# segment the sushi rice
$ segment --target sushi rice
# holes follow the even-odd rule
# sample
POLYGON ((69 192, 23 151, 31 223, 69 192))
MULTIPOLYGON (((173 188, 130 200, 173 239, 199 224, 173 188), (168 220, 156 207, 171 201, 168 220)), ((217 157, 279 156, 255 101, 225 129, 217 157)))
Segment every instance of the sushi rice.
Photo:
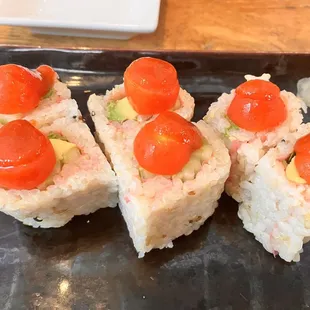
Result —
POLYGON ((241 203, 239 207, 238 216, 242 221, 245 229, 254 234, 255 238, 261 243, 268 252, 278 255, 287 262, 299 262, 302 251, 303 244, 310 240, 310 186, 307 184, 298 184, 287 179, 285 171, 286 167, 285 159, 287 159, 293 151, 296 141, 303 136, 310 133, 310 123, 301 125, 297 132, 291 133, 285 136, 282 141, 275 148, 271 148, 258 162, 254 170, 240 184, 241 191, 240 197, 241 203))
MULTIPOLYGON (((204 119, 213 128, 220 133, 223 140, 230 153, 232 164, 230 175, 226 183, 225 188, 226 192, 237 201, 241 202, 240 191, 240 183, 248 178, 248 176, 254 169, 260 158, 266 153, 269 148, 276 146, 279 141, 284 137, 298 129, 303 120, 302 109, 306 112, 307 108, 303 101, 291 93, 284 90, 280 92, 281 97, 287 107, 287 118, 282 124, 271 131, 258 132, 254 133, 240 128, 233 124, 227 117, 227 110, 235 95, 235 90, 232 90, 229 94, 225 93, 220 96, 217 102, 212 103, 204 119)), ((244 76, 247 80, 256 79, 270 80, 270 74, 264 74, 260 77, 256 77, 249 75, 244 76)))
MULTIPOLYGON (((119 185, 119 205, 135 247, 140 257, 154 248, 160 249, 173 246, 172 240, 182 235, 188 235, 201 226, 207 218, 211 216, 217 206, 217 202, 224 189, 224 183, 228 176, 230 168, 230 160, 228 152, 220 138, 211 127, 201 121, 196 124, 207 142, 201 149, 193 153, 191 159, 191 164, 185 166, 181 172, 173 176, 153 175, 140 167, 133 154, 133 143, 136 136, 145 123, 144 121, 128 120, 122 123, 110 122, 107 118, 106 105, 112 100, 116 100, 116 93, 120 94, 117 99, 121 99, 124 93, 118 93, 117 88, 103 97, 92 95, 87 103, 93 119, 100 142, 104 145, 105 152, 110 159, 116 173, 119 185)), ((190 104, 184 103, 180 110, 174 111, 188 118, 192 116, 193 108, 193 101, 186 92, 181 91, 180 98, 190 98, 190 104)))

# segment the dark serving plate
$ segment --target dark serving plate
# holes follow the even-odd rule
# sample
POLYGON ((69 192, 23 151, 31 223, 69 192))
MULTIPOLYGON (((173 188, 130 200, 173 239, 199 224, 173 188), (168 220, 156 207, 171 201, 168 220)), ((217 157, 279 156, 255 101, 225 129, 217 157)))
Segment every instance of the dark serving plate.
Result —
MULTIPOLYGON (((306 245, 300 263, 288 264, 266 252, 253 236, 244 230, 237 216, 237 205, 224 194, 215 213, 198 231, 187 237, 182 237, 175 241, 175 248, 151 251, 144 259, 138 259, 125 225, 118 209, 103 209, 91 215, 77 217, 64 227, 57 229, 34 229, 23 225, 6 215, 0 214, 0 310, 39 309, 122 309, 126 310, 219 309, 306 309, 310 307, 310 247, 306 245)), ((197 105, 195 113, 196 120, 204 115, 210 103, 222 93, 228 91, 243 81, 243 75, 249 73, 259 75, 265 72, 272 73, 272 80, 282 88, 295 92, 297 80, 310 75, 310 55, 255 54, 115 51, 110 50, 56 50, 3 47, 0 51, 0 64, 15 63, 34 68, 44 62, 56 68, 62 80, 68 84, 72 91, 72 97, 77 100, 88 124, 93 128, 85 103, 91 92, 103 93, 117 83, 121 83, 124 69, 132 60, 141 56, 149 55, 165 59, 173 63, 177 68, 181 85, 195 97, 197 105)))

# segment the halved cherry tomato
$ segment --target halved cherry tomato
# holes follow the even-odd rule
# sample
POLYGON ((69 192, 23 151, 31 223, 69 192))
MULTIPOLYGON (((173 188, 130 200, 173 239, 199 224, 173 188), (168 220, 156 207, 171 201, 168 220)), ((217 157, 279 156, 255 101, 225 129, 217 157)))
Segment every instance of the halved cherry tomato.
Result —
POLYGON ((243 83, 237 87, 235 91, 237 95, 248 98, 260 100, 271 100, 275 98, 278 98, 280 94, 280 90, 279 87, 271 82, 263 80, 256 79, 254 80, 250 80, 246 82, 243 83))
POLYGON ((138 114, 144 115, 157 114, 170 109, 175 105, 179 93, 180 87, 176 70, 170 63, 159 59, 148 57, 143 57, 131 63, 124 73, 124 85, 127 98, 128 96, 129 101, 138 114))
POLYGON ((295 162, 296 168, 300 177, 304 179, 309 185, 310 183, 310 155, 307 153, 297 153, 295 158, 295 162))
POLYGON ((54 150, 48 138, 33 126, 27 120, 15 120, 7 124, 0 128, 0 187, 11 189, 27 190, 35 188, 46 180, 53 170, 56 163, 56 158, 54 150))
POLYGON ((0 66, 0 114, 13 114, 30 112, 38 106, 40 101, 50 90, 53 86, 57 78, 57 74, 51 67, 44 65, 38 67, 37 72, 32 71, 24 67, 13 64, 9 64, 0 66))
POLYGON ((134 154, 140 166, 150 172, 155 174, 166 175, 172 175, 180 172, 189 160, 192 153, 194 151, 202 146, 202 137, 198 129, 192 124, 175 113, 167 111, 160 115, 153 121, 145 125, 136 136, 134 143, 134 154))
POLYGON ((262 80, 251 80, 240 85, 236 90, 236 94, 227 111, 227 115, 231 120, 234 123, 241 128, 245 129, 252 132, 256 132, 270 130, 278 126, 286 120, 287 116, 287 110, 285 104, 281 98, 279 88, 274 84, 270 82, 262 80))
POLYGON ((0 114, 8 114, 25 113, 30 111, 37 107, 39 103, 41 95, 40 91, 41 83, 42 83, 40 75, 28 69, 21 66, 12 64, 0 66, 0 114))
POLYGON ((296 153, 301 154, 309 154, 310 156, 310 134, 307 135, 302 137, 303 138, 298 139, 295 145, 294 150, 296 153))
POLYGON ((46 65, 41 65, 35 70, 40 73, 42 78, 41 93, 42 98, 44 96, 52 89, 57 78, 58 77, 57 74, 50 66, 46 65))
POLYGON ((178 114, 170 111, 165 111, 157 116, 154 121, 157 125, 155 131, 160 135, 172 137, 176 140, 182 143, 190 145, 193 151, 194 151, 202 146, 202 135, 196 126, 182 117, 178 114))

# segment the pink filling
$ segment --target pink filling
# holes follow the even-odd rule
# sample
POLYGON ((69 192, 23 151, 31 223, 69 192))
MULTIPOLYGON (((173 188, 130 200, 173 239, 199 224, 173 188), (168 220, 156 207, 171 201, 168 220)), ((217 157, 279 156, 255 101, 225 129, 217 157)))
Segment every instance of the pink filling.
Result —
POLYGON ((56 103, 60 103, 63 99, 62 96, 58 95, 57 95, 56 99, 56 103))
POLYGON ((260 139, 263 144, 267 139, 267 135, 263 135, 265 136, 261 136, 260 139))
POLYGON ((232 141, 229 152, 231 157, 235 155, 242 144, 242 142, 237 140, 233 140, 235 141, 232 141))
MULTIPOLYGON (((78 159, 76 163, 72 162, 74 163, 65 164, 62 168, 61 172, 57 175, 55 176, 54 181, 55 185, 61 185, 65 183, 67 179, 82 171, 94 171, 98 169, 98 162, 100 162, 100 155, 102 155, 94 150, 92 150, 92 154, 90 158, 87 158, 83 157, 78 159)), ((83 153, 84 152, 80 149, 81 153, 83 153)))

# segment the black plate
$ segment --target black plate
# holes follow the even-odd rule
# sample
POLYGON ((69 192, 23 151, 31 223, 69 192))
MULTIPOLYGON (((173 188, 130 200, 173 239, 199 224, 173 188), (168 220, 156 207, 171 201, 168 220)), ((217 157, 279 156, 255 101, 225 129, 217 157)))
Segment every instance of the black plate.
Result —
MULTIPOLYGON (((0 214, 0 309, 113 309, 146 310, 199 309, 305 309, 310 308, 310 247, 306 246, 300 263, 288 264, 266 252, 252 235, 243 230, 241 221, 236 217, 237 205, 229 198, 223 195, 218 209, 200 230, 187 237, 177 239, 174 249, 154 250, 143 259, 138 259, 119 211, 115 209, 101 210, 89 216, 77 217, 64 227, 57 229, 34 229, 24 226, 9 216, 0 214)), ((58 50, 2 48, 0 52, 0 64, 15 63, 34 68, 44 62, 56 68, 62 80, 68 84, 72 91, 72 97, 77 100, 87 122, 93 128, 86 106, 86 101, 91 92, 103 93, 114 85, 121 82, 124 69, 132 60, 141 56, 149 55, 165 59, 173 63, 177 68, 181 85, 195 97, 197 105, 195 113, 196 121, 204 115, 210 103, 222 93, 228 91, 243 81, 243 75, 249 73, 259 75, 265 72, 272 73, 272 80, 282 88, 295 92, 297 80, 310 74, 310 55, 201 53, 70 50, 58 50)))

